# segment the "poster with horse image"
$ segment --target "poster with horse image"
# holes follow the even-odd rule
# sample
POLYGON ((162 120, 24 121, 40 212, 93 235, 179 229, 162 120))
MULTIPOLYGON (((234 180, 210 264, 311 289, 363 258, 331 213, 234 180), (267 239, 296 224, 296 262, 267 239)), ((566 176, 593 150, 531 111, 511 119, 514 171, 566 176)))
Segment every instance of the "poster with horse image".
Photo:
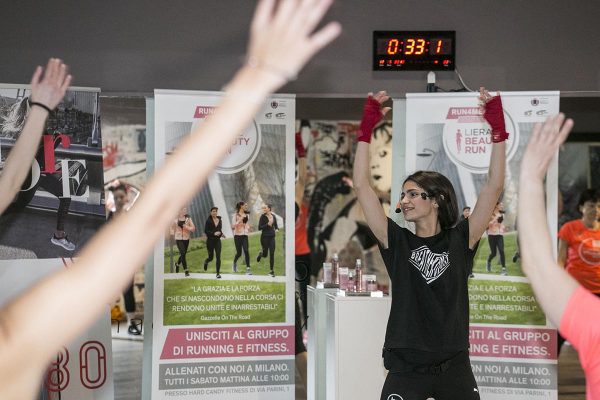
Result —
MULTIPOLYGON (((259 399, 294 399, 294 334, 293 203, 285 197, 294 192, 294 160, 293 149, 295 100, 293 96, 280 95, 268 99, 251 124, 232 142, 228 153, 200 191, 173 219, 162 243, 155 249, 153 356, 153 365, 158 366, 153 374, 152 398, 161 399, 176 395, 180 398, 237 399, 252 397, 259 399)), ((178 149, 183 139, 213 113, 223 94, 215 92, 161 91, 155 92, 155 164, 159 165, 178 149)), ((186 185, 186 177, 182 175, 180 183, 186 185)))

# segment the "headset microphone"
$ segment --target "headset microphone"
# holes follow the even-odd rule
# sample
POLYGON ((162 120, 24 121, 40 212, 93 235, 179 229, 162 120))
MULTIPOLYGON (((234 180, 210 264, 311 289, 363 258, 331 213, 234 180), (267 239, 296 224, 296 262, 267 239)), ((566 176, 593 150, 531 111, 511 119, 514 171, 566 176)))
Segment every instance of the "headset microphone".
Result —
POLYGON ((396 206, 395 212, 397 213, 401 213, 400 201, 399 200, 396 206))

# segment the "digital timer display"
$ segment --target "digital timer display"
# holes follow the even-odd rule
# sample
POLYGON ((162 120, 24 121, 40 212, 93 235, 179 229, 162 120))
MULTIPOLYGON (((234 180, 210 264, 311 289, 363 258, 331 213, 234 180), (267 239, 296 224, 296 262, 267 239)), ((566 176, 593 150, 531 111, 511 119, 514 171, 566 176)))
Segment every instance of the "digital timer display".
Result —
POLYGON ((403 70, 455 70, 455 31, 375 31, 373 37, 374 41, 373 62, 373 69, 386 71, 403 70))

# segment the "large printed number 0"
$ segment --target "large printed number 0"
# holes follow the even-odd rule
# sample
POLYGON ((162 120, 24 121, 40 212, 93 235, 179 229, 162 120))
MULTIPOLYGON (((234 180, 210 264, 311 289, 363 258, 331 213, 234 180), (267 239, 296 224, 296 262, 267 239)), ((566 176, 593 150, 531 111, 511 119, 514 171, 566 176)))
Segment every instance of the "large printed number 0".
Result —
POLYGON ((79 354, 80 374, 81 384, 88 389, 93 389, 101 387, 106 382, 106 350, 102 343, 95 341, 88 341, 81 346, 79 354), (97 369, 95 377, 90 376, 92 372, 90 367, 94 357, 97 364, 97 369))
MULTIPOLYGON (((103 386, 107 378, 107 367, 106 350, 103 344, 97 341, 87 341, 81 347, 79 353, 79 357, 80 379, 83 386, 89 389, 95 389, 103 386), (96 368, 93 367, 95 363, 96 368)), ((57 354, 56 361, 51 362, 46 375, 46 386, 49 391, 54 392, 60 392, 66 390, 70 382, 70 373, 68 368, 68 364, 70 359, 68 350, 64 348, 57 354)))

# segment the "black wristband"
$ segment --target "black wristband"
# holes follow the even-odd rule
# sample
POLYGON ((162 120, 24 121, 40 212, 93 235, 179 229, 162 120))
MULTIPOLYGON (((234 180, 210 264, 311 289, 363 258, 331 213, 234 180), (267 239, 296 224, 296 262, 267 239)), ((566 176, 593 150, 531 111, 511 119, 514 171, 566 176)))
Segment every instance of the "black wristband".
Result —
POLYGON ((29 99, 28 98, 28 102, 31 107, 34 106, 38 106, 44 109, 49 113, 53 112, 52 111, 49 107, 44 104, 38 102, 34 102, 29 99))

